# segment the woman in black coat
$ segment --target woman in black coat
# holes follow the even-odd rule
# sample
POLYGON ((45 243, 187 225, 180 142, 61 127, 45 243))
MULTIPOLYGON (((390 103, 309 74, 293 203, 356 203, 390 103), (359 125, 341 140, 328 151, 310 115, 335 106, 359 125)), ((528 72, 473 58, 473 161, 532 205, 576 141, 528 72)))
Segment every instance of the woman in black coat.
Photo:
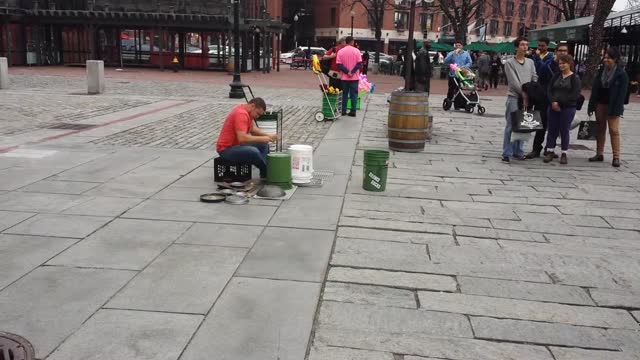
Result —
POLYGON ((620 167, 620 134, 619 130, 620 118, 623 114, 624 110, 624 104, 627 94, 629 79, 623 67, 619 65, 620 57, 620 52, 615 48, 609 48, 605 54, 604 59, 604 65, 600 70, 594 80, 588 107, 588 112, 589 116, 595 113, 597 126, 597 151, 594 157, 589 158, 589 162, 600 162, 604 161, 604 148, 606 141, 606 131, 608 126, 611 139, 613 156, 612 167, 620 167))

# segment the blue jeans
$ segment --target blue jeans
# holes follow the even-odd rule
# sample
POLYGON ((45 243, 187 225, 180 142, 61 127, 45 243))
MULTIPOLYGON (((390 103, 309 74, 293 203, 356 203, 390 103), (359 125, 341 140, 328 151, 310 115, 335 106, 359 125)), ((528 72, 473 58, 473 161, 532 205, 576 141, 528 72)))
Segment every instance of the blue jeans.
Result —
POLYGON ((561 147, 562 151, 567 151, 569 147, 570 137, 570 127, 576 113, 576 108, 574 107, 562 108, 560 112, 557 112, 548 107, 548 131, 546 149, 552 152, 555 148, 558 135, 561 137, 561 147))
POLYGON ((234 162, 247 162, 257 167, 260 171, 260 178, 266 178, 267 170, 267 155, 269 152, 269 144, 261 143, 250 143, 248 144, 232 146, 219 153, 220 157, 226 160, 234 162))
POLYGON ((503 150, 502 155, 505 157, 512 157, 510 156, 520 157, 524 156, 523 142, 519 140, 517 141, 511 142, 512 125, 511 118, 511 113, 518 110, 518 98, 511 96, 507 96, 505 117, 506 121, 503 142, 503 150))
POLYGON ((343 79, 342 84, 343 95, 342 102, 342 113, 347 113, 347 99, 350 98, 351 102, 351 112, 355 113, 356 111, 358 92, 359 80, 353 81, 344 81, 343 79))

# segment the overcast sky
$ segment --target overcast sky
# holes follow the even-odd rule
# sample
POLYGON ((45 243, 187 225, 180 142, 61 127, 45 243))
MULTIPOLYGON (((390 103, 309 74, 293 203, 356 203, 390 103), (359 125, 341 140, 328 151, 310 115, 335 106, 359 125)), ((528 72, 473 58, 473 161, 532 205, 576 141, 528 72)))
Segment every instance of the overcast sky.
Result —
POLYGON ((614 5, 613 10, 619 11, 620 10, 624 10, 627 5, 628 1, 626 0, 616 0, 615 4, 614 5))

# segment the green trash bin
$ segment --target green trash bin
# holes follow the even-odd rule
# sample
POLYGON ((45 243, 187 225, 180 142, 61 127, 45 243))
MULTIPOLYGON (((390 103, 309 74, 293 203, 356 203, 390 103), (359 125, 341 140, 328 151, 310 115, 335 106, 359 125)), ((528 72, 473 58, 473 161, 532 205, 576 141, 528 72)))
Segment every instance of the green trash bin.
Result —
POLYGON ((389 152, 385 150, 365 150, 364 155, 363 180, 363 189, 368 191, 377 192, 381 192, 385 191, 386 187, 388 167, 389 152))

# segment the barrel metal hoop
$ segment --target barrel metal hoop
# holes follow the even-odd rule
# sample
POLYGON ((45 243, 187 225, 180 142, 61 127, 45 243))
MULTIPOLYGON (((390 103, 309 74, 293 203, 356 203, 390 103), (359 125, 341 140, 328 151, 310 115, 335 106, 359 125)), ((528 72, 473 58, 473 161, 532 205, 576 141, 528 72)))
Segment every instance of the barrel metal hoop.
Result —
POLYGON ((428 117, 429 115, 428 113, 422 112, 413 112, 399 111, 395 111, 390 109, 389 112, 390 115, 404 115, 417 116, 421 116, 428 117))
POLYGON ((418 140, 404 140, 390 139, 389 142, 391 143, 410 144, 420 144, 425 142, 425 140, 424 139, 418 140))
POLYGON ((388 128, 389 131, 393 131, 411 133, 416 133, 425 132, 426 130, 427 129, 421 128, 415 128, 411 129, 403 128, 388 128))

